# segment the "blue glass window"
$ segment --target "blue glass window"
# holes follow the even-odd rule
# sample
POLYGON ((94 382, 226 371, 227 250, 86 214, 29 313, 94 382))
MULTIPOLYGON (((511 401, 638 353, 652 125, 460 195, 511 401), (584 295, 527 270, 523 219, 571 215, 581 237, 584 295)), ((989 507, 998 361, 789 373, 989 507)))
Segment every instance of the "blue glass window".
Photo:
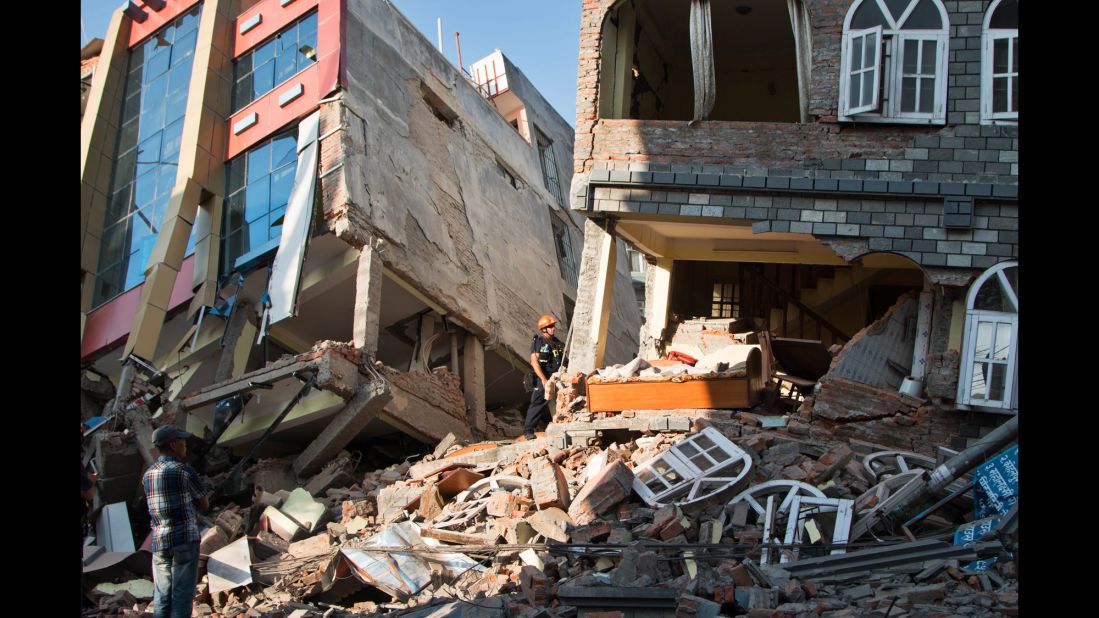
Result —
POLYGON ((161 227, 176 177, 183 120, 191 76, 201 5, 198 5, 131 50, 124 91, 115 161, 111 180, 93 297, 93 307, 100 305, 122 292, 142 283, 147 262, 161 227))
POLYGON ((317 57, 317 12, 315 11, 282 30, 273 37, 238 58, 234 64, 234 86, 232 96, 232 108, 233 114, 265 94, 315 62, 317 57))
POLYGON ((227 196, 225 204, 223 271, 228 272, 271 251, 278 246, 282 231, 282 221, 295 177, 297 162, 296 143, 296 128, 256 145, 227 164, 227 196))

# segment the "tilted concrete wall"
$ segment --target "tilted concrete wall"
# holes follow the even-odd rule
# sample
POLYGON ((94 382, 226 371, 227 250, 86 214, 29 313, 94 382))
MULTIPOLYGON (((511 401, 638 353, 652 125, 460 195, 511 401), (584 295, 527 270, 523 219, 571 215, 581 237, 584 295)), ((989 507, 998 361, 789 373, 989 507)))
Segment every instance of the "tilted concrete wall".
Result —
MULTIPOLYGON (((525 360, 537 316, 545 312, 566 316, 563 294, 576 295, 561 277, 552 232, 550 208, 561 208, 544 187, 536 148, 524 140, 407 19, 382 2, 349 2, 346 29, 347 87, 339 100, 322 104, 321 133, 340 137, 323 141, 320 168, 325 223, 343 239, 358 247, 371 235, 383 238, 385 264, 460 320, 462 324, 492 344, 498 342, 525 360), (518 191, 496 171, 499 160, 523 182, 518 191)), ((538 97, 532 96, 517 70, 508 76, 513 88, 524 94, 529 116, 553 142, 564 194, 569 188, 573 130, 538 97)), ((625 318, 613 327, 615 347, 635 347, 640 318, 631 294, 623 292, 617 301, 625 318)), ((570 215, 571 229, 578 261, 581 232, 570 215)), ((621 289, 629 291, 629 272, 621 272, 621 289)))

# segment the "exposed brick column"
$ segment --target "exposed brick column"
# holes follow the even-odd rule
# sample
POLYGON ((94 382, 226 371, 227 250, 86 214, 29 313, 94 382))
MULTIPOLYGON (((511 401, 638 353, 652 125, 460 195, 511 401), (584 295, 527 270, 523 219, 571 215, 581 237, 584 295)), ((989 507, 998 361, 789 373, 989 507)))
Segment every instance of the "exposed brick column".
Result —
POLYGON ((464 352, 462 360, 462 383, 467 409, 469 413, 472 426, 479 432, 484 432, 486 427, 486 404, 484 358, 484 347, 480 340, 471 333, 466 333, 464 340, 464 352))
POLYGON ((583 0, 581 21, 576 108, 576 131, 574 145, 574 172, 578 173, 589 170, 594 140, 593 132, 597 121, 597 102, 602 39, 601 26, 608 7, 614 0, 583 0))

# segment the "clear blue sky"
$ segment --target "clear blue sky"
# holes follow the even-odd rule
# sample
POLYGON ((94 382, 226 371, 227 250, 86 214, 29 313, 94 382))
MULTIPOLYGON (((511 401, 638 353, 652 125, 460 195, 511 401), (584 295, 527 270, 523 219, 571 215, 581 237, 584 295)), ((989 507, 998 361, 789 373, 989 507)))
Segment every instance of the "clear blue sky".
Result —
MULTIPOLYGON (((453 64, 457 64, 454 36, 455 30, 460 33, 463 61, 466 67, 498 48, 502 50, 523 72, 570 125, 574 124, 581 0, 391 0, 434 44, 437 40, 436 18, 443 18, 443 51, 453 64)), ((92 38, 104 36, 111 13, 122 4, 122 0, 81 0, 82 46, 92 38)))

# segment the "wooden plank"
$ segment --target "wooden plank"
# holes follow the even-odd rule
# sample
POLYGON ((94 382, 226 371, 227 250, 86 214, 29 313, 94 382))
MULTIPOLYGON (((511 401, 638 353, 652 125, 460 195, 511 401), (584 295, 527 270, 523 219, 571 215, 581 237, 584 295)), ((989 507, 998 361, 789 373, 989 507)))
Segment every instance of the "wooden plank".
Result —
POLYGON ((589 409, 594 412, 636 409, 724 408, 750 408, 758 402, 759 390, 749 388, 751 378, 739 377, 710 380, 691 380, 683 382, 643 382, 608 384, 588 384, 589 409))

